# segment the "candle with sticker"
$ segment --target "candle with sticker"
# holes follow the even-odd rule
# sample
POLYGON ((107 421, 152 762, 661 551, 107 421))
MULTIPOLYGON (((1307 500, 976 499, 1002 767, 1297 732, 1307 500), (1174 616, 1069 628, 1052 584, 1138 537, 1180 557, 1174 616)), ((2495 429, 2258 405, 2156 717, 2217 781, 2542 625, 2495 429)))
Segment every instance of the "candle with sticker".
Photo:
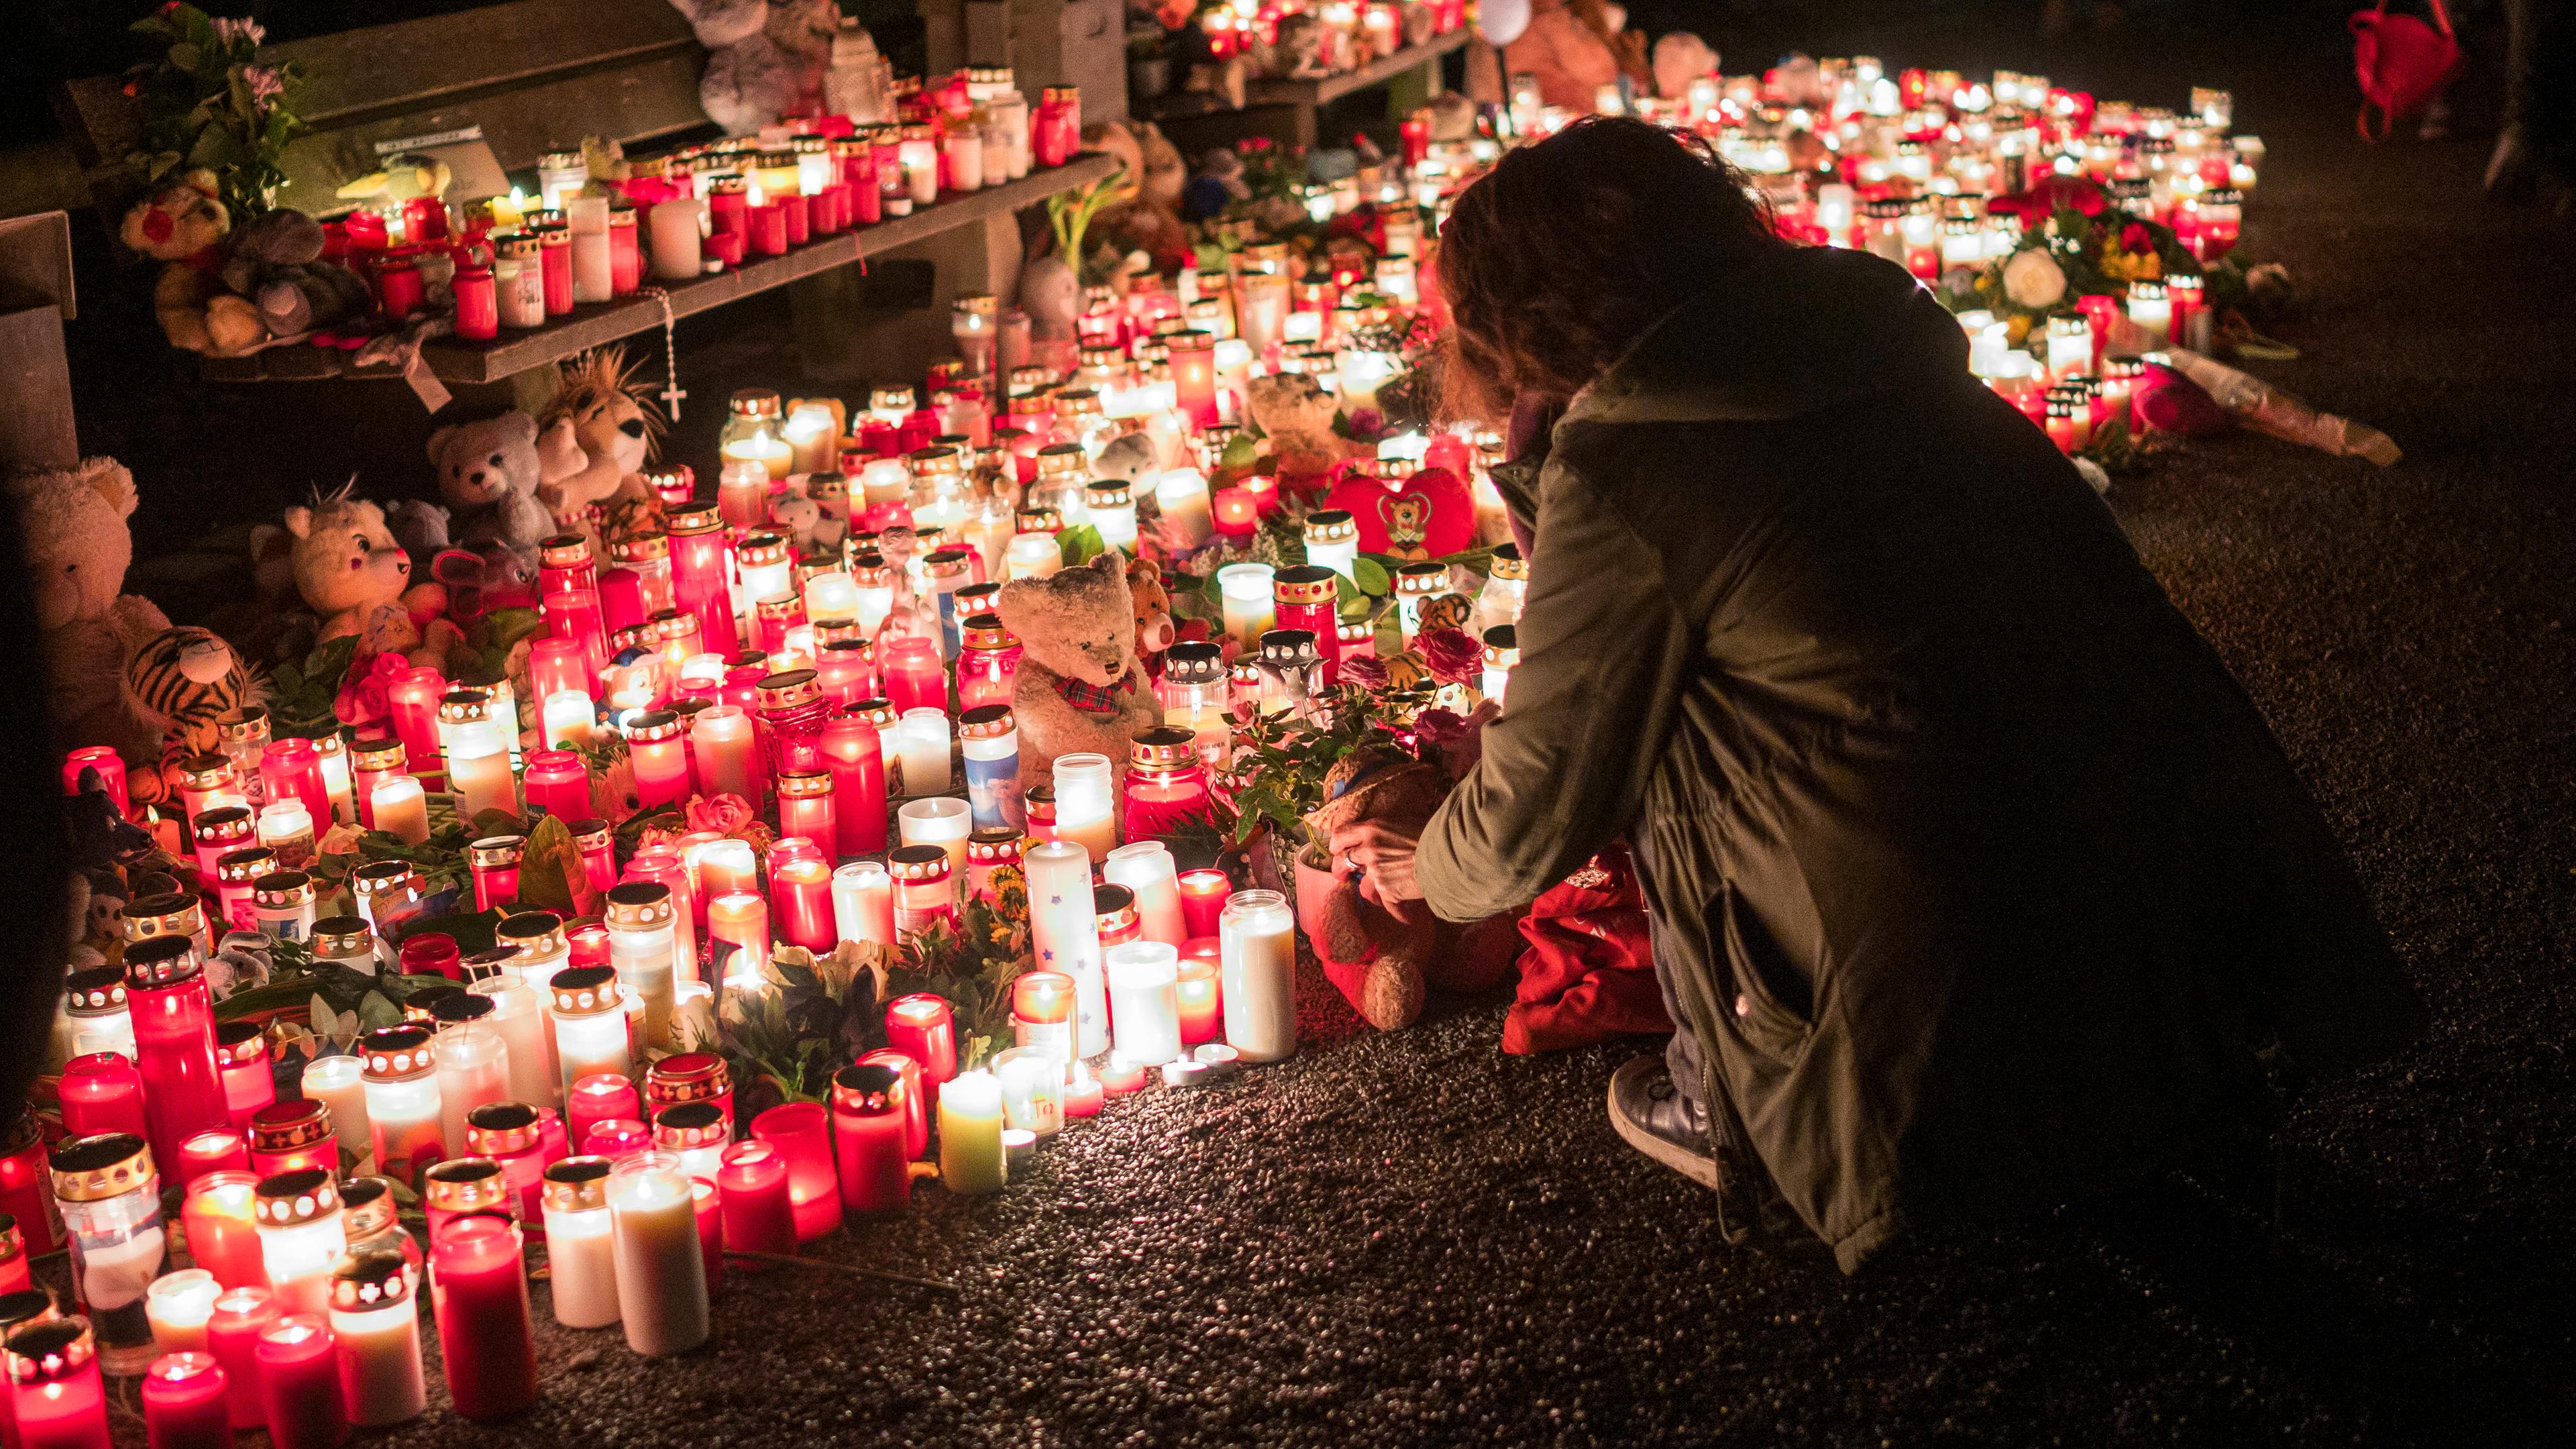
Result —
POLYGON ((1005 1126, 1030 1132, 1040 1139, 1051 1137, 1063 1127, 1062 1088, 1067 1066, 1044 1048, 1014 1047, 996 1054, 991 1069, 1000 1089, 1005 1126))
POLYGON ((1006 704, 990 704, 966 710, 959 720, 969 805, 974 828, 1017 829, 1025 824, 1025 809, 1020 793, 1018 736, 1012 712, 1006 704))

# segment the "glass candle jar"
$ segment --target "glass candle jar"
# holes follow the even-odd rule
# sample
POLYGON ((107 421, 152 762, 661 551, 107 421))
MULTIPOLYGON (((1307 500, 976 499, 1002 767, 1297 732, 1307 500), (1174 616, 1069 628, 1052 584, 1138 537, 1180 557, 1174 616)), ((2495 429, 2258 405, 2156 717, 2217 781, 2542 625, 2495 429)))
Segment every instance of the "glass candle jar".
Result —
POLYGON ((938 844, 906 845, 891 851, 888 867, 894 883, 894 927, 898 938, 917 934, 939 924, 955 925, 956 913, 952 868, 947 850, 938 844))
POLYGON ((768 901, 757 892, 745 890, 716 894, 707 905, 709 947, 706 974, 726 991, 761 990, 772 946, 768 901))
POLYGON ((247 928, 277 940, 306 941, 317 918, 318 889, 313 876, 301 870, 273 870, 251 880, 250 923, 247 928))
MULTIPOLYGON (((29 1449, 112 1449, 101 1368, 109 1353, 93 1335, 92 1323, 81 1316, 72 1316, 27 1325, 10 1332, 0 1352, 0 1388, 8 1397, 12 1444, 29 1449)), ((150 1361, 148 1356, 130 1371, 139 1374, 150 1361)))
POLYGON ((373 1250, 346 1256, 333 1268, 329 1317, 342 1398, 350 1423, 366 1426, 392 1425, 418 1417, 427 1406, 413 1274, 401 1253, 373 1250))
POLYGON ((408 1024, 367 1030, 358 1038, 370 1131, 378 1172, 399 1182, 411 1182, 423 1169, 446 1157, 432 1033, 426 1026, 408 1024))
POLYGON ((723 1148, 730 1139, 729 1126, 712 1102, 699 1101, 678 1104, 657 1110, 651 1126, 653 1149, 673 1157, 686 1177, 713 1180, 720 1168, 723 1148))
POLYGON ((605 1190, 612 1165, 606 1157, 575 1155, 544 1169, 543 1219, 547 1240, 553 1309, 557 1322, 571 1328, 598 1328, 619 1321, 620 1314, 612 1246, 612 1224, 605 1190))
POLYGON ((475 1420, 499 1419, 523 1410, 537 1397, 537 1377, 520 1230, 505 1217, 475 1216, 454 1222, 431 1251, 432 1300, 441 1344, 444 1373, 453 1405, 458 1415, 475 1420))
POLYGON ((1234 893, 1220 918, 1221 967, 1220 976, 1226 1039, 1250 1062, 1277 1061, 1293 1054, 1296 1046, 1295 974, 1295 921, 1283 895, 1275 891, 1253 890, 1234 893))
POLYGON ((831 1117, 822 1104, 800 1102, 781 1105, 762 1112, 750 1125, 751 1138, 777 1150, 788 1162, 790 1208, 799 1242, 811 1242, 840 1228, 843 1220, 842 1197, 836 1180, 831 1117))
POLYGON ((142 1138, 125 1132, 66 1139, 51 1150, 49 1162, 54 1193, 67 1235, 74 1300, 96 1328, 96 1347, 108 1371, 124 1376, 140 1373, 156 1354, 146 1302, 147 1287, 167 1266, 167 1238, 153 1153, 142 1138))
POLYGON ((1092 861, 1103 861, 1116 843, 1115 800, 1113 786, 1113 763, 1107 756, 1088 752, 1074 752, 1058 756, 1053 765, 1053 792, 1055 808, 1052 838, 1081 845, 1092 861))
POLYGON ((645 1105, 653 1111, 684 1102, 705 1100, 716 1103, 729 1125, 733 1120, 733 1086, 728 1068, 720 1055, 709 1052, 690 1052, 665 1057, 653 1063, 646 1073, 645 1105))
POLYGON ((226 1125, 237 1132, 247 1130, 254 1113, 276 1101, 275 1079, 262 1023, 236 1020, 217 1027, 215 1037, 218 1074, 223 1086, 227 1107, 226 1125))
MULTIPOLYGON (((176 1162, 180 1145, 195 1133, 228 1126, 229 1108, 216 1062, 212 1003, 196 944, 188 937, 162 937, 128 946, 124 953, 127 999, 144 1093, 144 1115, 156 1157, 176 1162)), ((111 1349, 119 1341, 114 1329, 102 1326, 102 1339, 111 1349)))
MULTIPOLYGON (((1191 819, 1205 816, 1209 808, 1209 793, 1197 735, 1193 729, 1163 725, 1139 733, 1132 743, 1130 765, 1124 784, 1124 811, 1121 834, 1133 842, 1174 833, 1191 819)), ((1105 852, 1101 859, 1115 860, 1119 852, 1105 852)))
POLYGON ((1005 826, 971 831, 965 845, 966 871, 965 895, 998 907, 1000 891, 1006 881, 1015 882, 1019 880, 1024 827, 1005 826))
POLYGON ((614 966, 573 967, 556 972, 551 981, 554 1029, 561 1080, 566 1087, 581 1077, 602 1073, 625 1076, 632 1070, 626 1022, 614 966))
POLYGON ((1012 713, 1006 703, 993 703, 967 709, 961 717, 959 729, 972 822, 975 828, 1018 830, 1026 819, 1020 791, 1018 736, 1012 713))
POLYGON ((53 1032, 50 1064, 59 1069, 76 1055, 88 1055, 77 1048, 85 1035, 100 1051, 115 1052, 130 1062, 137 1056, 122 967, 102 966, 69 973, 65 978, 65 996, 53 1032))
POLYGON ((256 1223, 268 1285, 283 1312, 325 1312, 329 1308, 331 1272, 347 1246, 334 1172, 317 1168, 273 1175, 260 1181, 256 1196, 256 1223))
POLYGON ((189 1186, 180 1211, 192 1257, 224 1287, 266 1286, 266 1265, 257 1230, 259 1177, 250 1172, 220 1172, 202 1177, 189 1186))
POLYGON ((983 1195, 999 1191, 1005 1185, 1006 1171, 1001 1135, 1005 1125, 999 1084, 990 1072, 972 1071, 953 1077, 942 1089, 936 1106, 939 1124, 939 1161, 941 1181, 950 1191, 962 1195, 983 1195))

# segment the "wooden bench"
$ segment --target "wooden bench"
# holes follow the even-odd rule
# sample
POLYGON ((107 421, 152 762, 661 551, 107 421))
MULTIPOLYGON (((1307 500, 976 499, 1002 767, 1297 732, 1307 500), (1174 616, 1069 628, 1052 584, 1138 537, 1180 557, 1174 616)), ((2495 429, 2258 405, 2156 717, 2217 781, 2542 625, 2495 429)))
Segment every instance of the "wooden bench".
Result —
POLYGON ((1311 149, 1319 142, 1318 111, 1346 96, 1382 85, 1390 88, 1390 118, 1423 103, 1441 90, 1441 58, 1464 46, 1474 34, 1472 26, 1461 26, 1418 45, 1406 47, 1357 69, 1319 78, 1286 80, 1255 77, 1246 86, 1246 104, 1238 111, 1203 93, 1171 92, 1161 99, 1155 119, 1168 131, 1183 130, 1195 140, 1232 120, 1231 130, 1240 134, 1264 134, 1283 143, 1311 149))

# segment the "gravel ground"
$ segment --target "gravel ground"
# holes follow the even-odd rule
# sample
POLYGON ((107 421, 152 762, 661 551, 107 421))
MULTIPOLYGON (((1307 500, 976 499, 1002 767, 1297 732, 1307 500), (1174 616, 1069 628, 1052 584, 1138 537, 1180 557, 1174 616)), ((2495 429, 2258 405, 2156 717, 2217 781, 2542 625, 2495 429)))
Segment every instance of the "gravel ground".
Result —
POLYGON ((2288 1127, 2282 1223, 2188 1180, 1932 1243, 1864 1279, 1721 1247, 1705 1194, 1619 1145, 1600 1105, 1619 1047, 1531 1060, 1498 1055, 1499 1006, 1459 1007, 1403 1035, 1373 1036, 1315 1003, 1307 1052, 1226 1086, 1130 1101, 1058 1140, 1025 1184, 974 1202, 925 1186, 910 1217, 822 1245, 821 1255, 953 1279, 953 1297, 810 1269, 728 1277, 709 1349, 667 1362, 635 1358, 615 1333, 542 1332, 548 1392, 524 1419, 486 1428, 436 1410, 385 1443, 661 1445, 687 1442, 1152 1444, 1737 1443, 2499 1442, 2563 1423, 2570 1404, 2571 1117, 2569 913, 2570 556, 2560 424, 2571 388, 2568 228, 2479 201, 2483 139, 2365 148, 2352 138, 2350 68, 2337 6, 2305 5, 2250 37, 2193 9, 2141 12, 2122 36, 2042 44, 2029 10, 1929 8, 1917 0, 1840 24, 1765 8, 1716 31, 1732 62, 1786 43, 1979 69, 2000 63, 2124 97, 2180 103, 2191 83, 2227 85, 2272 150, 2246 248, 2292 265, 2307 305, 2282 332, 2305 356, 2259 370, 2317 403, 2384 427, 2409 455, 2385 472, 2250 436, 2201 442, 2120 483, 2112 501, 2152 567, 2249 685, 2347 843, 2435 1016, 2431 1039, 2403 1060, 2312 1096, 2288 1127))

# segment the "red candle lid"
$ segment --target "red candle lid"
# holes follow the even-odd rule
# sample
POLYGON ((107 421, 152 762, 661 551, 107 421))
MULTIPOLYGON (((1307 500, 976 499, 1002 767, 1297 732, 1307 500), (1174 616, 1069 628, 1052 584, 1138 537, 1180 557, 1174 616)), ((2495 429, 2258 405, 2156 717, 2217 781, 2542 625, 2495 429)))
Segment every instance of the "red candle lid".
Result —
POLYGON ((407 974, 427 974, 450 975, 460 959, 460 948, 453 936, 440 932, 425 932, 405 938, 399 949, 399 958, 402 971, 407 974))
POLYGON ((281 1153, 315 1145, 333 1138, 333 1129, 326 1104, 315 1100, 290 1100, 271 1103, 254 1110, 247 1125, 249 1143, 253 1150, 264 1153, 281 1153))
POLYGON ((728 1069, 722 1057, 713 1053, 695 1052, 677 1054, 661 1059, 648 1069, 646 1084, 648 1098, 658 1106, 715 1098, 729 1092, 732 1086, 728 1069))

